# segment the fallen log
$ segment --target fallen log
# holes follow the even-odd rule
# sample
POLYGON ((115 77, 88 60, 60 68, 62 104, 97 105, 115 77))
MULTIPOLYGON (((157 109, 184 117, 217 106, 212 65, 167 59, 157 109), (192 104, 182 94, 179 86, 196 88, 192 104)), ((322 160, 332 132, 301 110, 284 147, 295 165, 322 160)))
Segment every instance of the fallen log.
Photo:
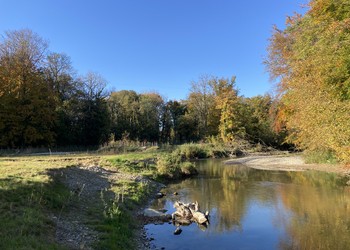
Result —
POLYGON ((187 220, 193 221, 201 225, 205 224, 209 224, 208 217, 209 219, 209 212, 204 213, 200 211, 199 210, 199 206, 198 202, 186 204, 182 202, 178 201, 177 200, 174 204, 174 208, 177 210, 172 214, 172 217, 173 221, 177 222, 180 224, 184 221, 189 221, 187 220))

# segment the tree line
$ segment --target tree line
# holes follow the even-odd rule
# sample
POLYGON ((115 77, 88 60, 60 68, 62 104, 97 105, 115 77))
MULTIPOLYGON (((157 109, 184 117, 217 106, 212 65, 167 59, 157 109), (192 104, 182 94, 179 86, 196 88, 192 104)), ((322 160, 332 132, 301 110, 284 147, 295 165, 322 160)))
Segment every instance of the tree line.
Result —
POLYGON ((336 157, 338 160, 349 163, 350 159, 350 2, 346 0, 313 0, 309 2, 308 10, 304 16, 298 14, 287 18, 286 27, 283 31, 276 27, 270 40, 269 55, 267 65, 272 77, 278 81, 279 103, 276 122, 276 127, 287 129, 289 133, 288 140, 297 145, 300 149, 336 157))
POLYGON ((37 34, 29 29, 5 32, 0 43, 0 148, 18 148, 48 146, 95 146, 122 139, 176 144, 204 140, 211 138, 229 143, 239 139, 243 139, 272 146, 282 145, 285 132, 276 133, 273 129, 276 102, 268 95, 247 98, 240 96, 235 84, 235 76, 230 79, 208 76, 203 76, 191 83, 191 88, 187 100, 166 100, 159 94, 154 92, 144 93, 137 93, 133 90, 107 91, 107 81, 98 73, 90 72, 80 77, 73 68, 69 55, 49 51, 47 42, 37 34))

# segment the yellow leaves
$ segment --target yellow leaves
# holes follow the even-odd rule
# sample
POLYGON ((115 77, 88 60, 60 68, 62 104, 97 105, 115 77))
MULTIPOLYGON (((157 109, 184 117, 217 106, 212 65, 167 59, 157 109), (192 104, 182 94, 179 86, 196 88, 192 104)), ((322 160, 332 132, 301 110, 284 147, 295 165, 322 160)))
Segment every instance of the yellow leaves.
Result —
POLYGON ((284 31, 274 31, 269 49, 269 60, 268 65, 271 75, 282 80, 278 86, 281 97, 281 101, 276 116, 275 128, 280 129, 284 124, 290 131, 290 139, 301 148, 313 150, 326 149, 335 152, 339 160, 350 163, 350 154, 349 150, 350 140, 350 83, 350 17, 350 5, 349 1, 315 0, 310 2, 310 11, 296 22, 289 22, 288 28, 284 31))

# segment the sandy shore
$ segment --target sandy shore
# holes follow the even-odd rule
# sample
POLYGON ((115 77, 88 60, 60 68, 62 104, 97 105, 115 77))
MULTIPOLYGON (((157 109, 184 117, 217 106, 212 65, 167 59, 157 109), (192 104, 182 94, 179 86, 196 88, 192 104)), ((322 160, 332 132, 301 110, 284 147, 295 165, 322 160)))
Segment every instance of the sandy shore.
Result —
POLYGON ((233 164, 245 165, 252 168, 266 170, 296 171, 315 170, 350 175, 350 169, 345 167, 341 165, 331 164, 306 164, 301 155, 252 155, 248 156, 239 158, 231 159, 225 162, 225 164, 233 164))

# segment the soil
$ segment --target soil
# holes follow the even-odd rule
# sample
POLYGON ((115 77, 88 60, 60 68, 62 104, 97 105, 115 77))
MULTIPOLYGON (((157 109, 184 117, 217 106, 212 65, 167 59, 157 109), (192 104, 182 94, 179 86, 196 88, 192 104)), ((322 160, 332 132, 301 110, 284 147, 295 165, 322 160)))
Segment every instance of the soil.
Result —
POLYGON ((225 164, 234 164, 245 165, 252 168, 256 169, 267 170, 295 171, 299 171, 312 170, 328 172, 336 173, 346 175, 350 175, 350 168, 348 168, 339 164, 307 164, 304 160, 301 155, 289 155, 252 155, 240 158, 231 159, 225 162, 225 164))
MULTIPOLYGON (((65 186, 69 188, 71 194, 71 198, 66 205, 59 213, 50 215, 56 226, 56 242, 70 249, 95 249, 101 234, 93 227, 94 221, 101 219, 101 212, 106 206, 108 202, 116 198, 116 194, 110 191, 111 184, 120 181, 130 180, 137 182, 143 182, 156 188, 158 184, 141 176, 123 173, 111 170, 95 165, 77 165, 52 171, 50 173, 54 178, 58 178, 65 186)), ((135 241, 137 249, 149 249, 149 241, 143 228, 142 212, 144 208, 140 208, 135 212, 135 217, 141 219, 135 235, 135 241)))

